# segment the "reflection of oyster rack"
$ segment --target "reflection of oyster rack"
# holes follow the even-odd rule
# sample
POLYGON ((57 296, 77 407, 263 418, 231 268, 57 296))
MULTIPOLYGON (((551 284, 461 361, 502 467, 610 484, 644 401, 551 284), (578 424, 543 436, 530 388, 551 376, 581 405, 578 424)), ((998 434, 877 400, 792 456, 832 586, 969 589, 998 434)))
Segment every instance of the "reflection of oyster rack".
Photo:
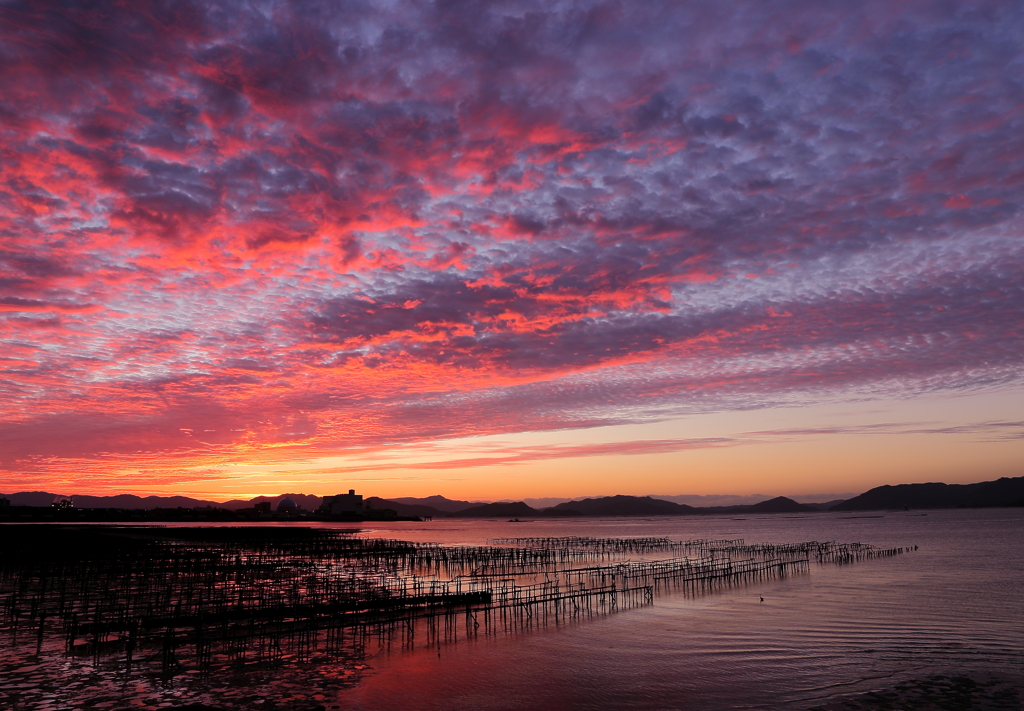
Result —
POLYGON ((500 540, 503 546, 446 546, 377 539, 363 539, 330 529, 255 527, 240 528, 32 527, 31 537, 17 525, 0 528, 0 538, 18 539, 18 546, 0 541, 0 587, 3 626, 20 635, 23 644, 61 644, 67 654, 122 660, 128 665, 158 663, 165 674, 258 662, 308 659, 318 654, 359 658, 368 639, 414 641, 420 628, 429 640, 514 630, 650 604, 660 589, 702 593, 718 587, 808 571, 810 561, 844 563, 903 552, 903 548, 879 549, 859 544, 817 543, 745 545, 741 539, 674 542, 668 539, 525 538, 500 540), (668 551, 695 554, 655 560, 621 560, 624 555, 668 551))

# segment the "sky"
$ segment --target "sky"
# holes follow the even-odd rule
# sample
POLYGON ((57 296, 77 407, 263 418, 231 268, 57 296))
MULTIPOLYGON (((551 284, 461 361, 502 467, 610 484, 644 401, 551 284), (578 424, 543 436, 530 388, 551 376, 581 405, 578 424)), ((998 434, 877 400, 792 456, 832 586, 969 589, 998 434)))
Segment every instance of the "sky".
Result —
POLYGON ((286 492, 493 499, 623 494, 852 494, 885 482, 969 482, 1024 474, 1024 13, 1016 2, 599 2, 349 2, 1 1, 0 28, 0 490, 193 495, 221 499, 286 492))

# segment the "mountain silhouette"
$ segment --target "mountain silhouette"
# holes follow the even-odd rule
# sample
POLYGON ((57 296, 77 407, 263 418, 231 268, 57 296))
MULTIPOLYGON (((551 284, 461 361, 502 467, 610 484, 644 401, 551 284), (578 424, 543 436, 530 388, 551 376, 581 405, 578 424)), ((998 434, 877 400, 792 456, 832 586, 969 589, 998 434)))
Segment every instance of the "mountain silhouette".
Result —
POLYGON ((503 502, 487 504, 473 507, 456 512, 450 515, 456 517, 504 517, 511 516, 515 517, 526 516, 536 516, 541 513, 521 501, 519 502, 503 502))
POLYGON ((686 505, 653 498, 649 496, 642 497, 618 495, 609 497, 591 498, 561 503, 545 511, 552 514, 564 511, 573 511, 586 516, 640 516, 663 515, 687 515, 697 513, 697 509, 686 505))
POLYGON ((372 496, 364 499, 364 508, 369 509, 388 509, 393 510, 400 516, 432 517, 433 518, 445 517, 451 515, 451 512, 426 505, 403 503, 403 499, 383 499, 379 497, 372 496))
POLYGON ((482 501, 472 502, 456 500, 452 500, 439 495, 418 498, 416 497, 401 497, 388 499, 389 502, 405 505, 420 506, 426 506, 438 511, 452 513, 491 502, 482 501))
POLYGON ((1024 477, 1004 478, 998 480, 967 484, 923 483, 879 486, 830 508, 834 511, 855 511, 911 508, 920 509, 945 508, 970 508, 1012 506, 1024 506, 1024 477))

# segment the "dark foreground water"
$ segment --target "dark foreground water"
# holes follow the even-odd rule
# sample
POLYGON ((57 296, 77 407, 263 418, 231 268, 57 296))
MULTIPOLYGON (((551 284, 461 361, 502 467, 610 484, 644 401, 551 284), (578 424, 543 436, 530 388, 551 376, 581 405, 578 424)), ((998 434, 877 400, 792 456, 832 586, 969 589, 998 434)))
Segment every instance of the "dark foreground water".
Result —
MULTIPOLYGON (((703 538, 782 543, 813 540, 869 543, 879 547, 918 546, 917 552, 842 566, 813 564, 809 573, 723 589, 707 595, 659 594, 652 605, 536 629, 412 647, 400 644, 370 645, 368 657, 350 662, 294 665, 223 679, 184 675, 168 681, 91 666, 88 660, 66 660, 56 651, 38 656, 0 646, 0 705, 27 709, 164 707, 194 702, 239 708, 413 709, 810 709, 940 675, 1020 681, 1024 676, 1024 509, 727 518, 575 519, 513 523, 489 520, 443 520, 421 523, 373 524, 359 535, 477 546, 497 537, 573 535, 603 537, 665 536, 680 540, 703 538)), ((927 708, 965 708, 940 702, 927 708)))

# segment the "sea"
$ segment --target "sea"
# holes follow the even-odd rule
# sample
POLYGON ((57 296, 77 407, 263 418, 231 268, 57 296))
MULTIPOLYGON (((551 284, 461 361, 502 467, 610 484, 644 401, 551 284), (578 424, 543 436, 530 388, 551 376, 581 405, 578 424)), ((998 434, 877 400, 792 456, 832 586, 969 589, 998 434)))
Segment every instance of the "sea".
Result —
MULTIPOLYGON (((846 564, 812 564, 808 572, 722 587, 706 593, 660 591, 651 604, 519 630, 416 646, 382 643, 369 649, 355 676, 334 687, 288 675, 292 707, 377 711, 415 709, 430 710, 781 709, 820 708, 938 676, 1020 680, 1024 674, 1024 508, 993 509, 632 518, 543 519, 516 522, 490 519, 439 519, 421 522, 365 522, 357 535, 450 545, 484 545, 493 539, 530 536, 665 537, 677 540, 742 538, 748 543, 790 543, 806 541, 860 542, 883 548, 904 547, 904 554, 846 564)), ((216 705, 219 696, 193 681, 155 691, 150 681, 107 683, 96 708, 170 707, 196 701, 216 705)), ((20 680, 17 667, 4 661, 5 648, 0 641, 0 684, 20 680)), ((40 710, 62 708, 59 680, 37 706, 40 710)), ((22 669, 43 669, 51 680, 66 666, 31 665, 22 669)), ((78 688, 76 707, 94 707, 80 702, 89 686, 78 688)), ((219 697, 230 707, 230 693, 219 697)))

